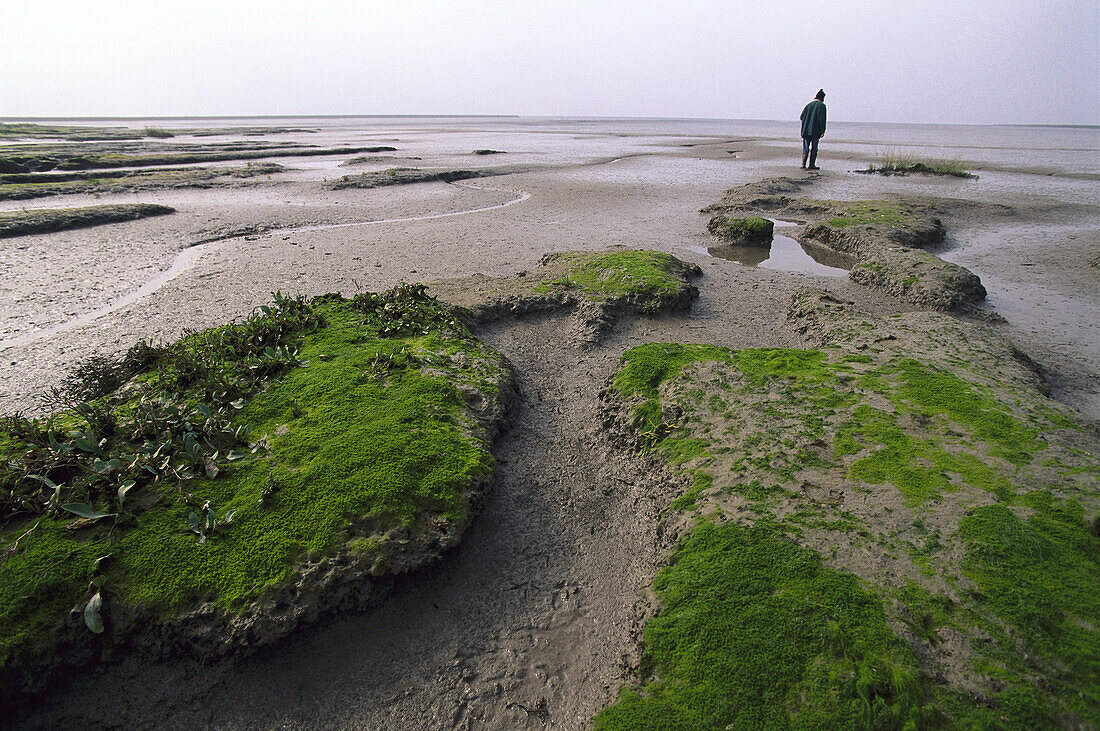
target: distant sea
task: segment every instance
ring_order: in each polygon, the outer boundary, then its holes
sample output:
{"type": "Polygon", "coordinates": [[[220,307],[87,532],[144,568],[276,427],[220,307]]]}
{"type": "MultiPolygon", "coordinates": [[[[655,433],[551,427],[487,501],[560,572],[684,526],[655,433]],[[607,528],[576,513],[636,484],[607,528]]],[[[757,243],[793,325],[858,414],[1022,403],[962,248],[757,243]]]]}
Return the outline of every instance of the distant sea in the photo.
{"type": "MultiPolygon", "coordinates": [[[[836,121],[829,124],[825,142],[837,151],[876,156],[886,148],[906,149],[921,156],[955,158],[978,164],[1068,174],[1100,174],[1100,126],[957,125],[866,123],[836,121]]],[[[150,126],[193,127],[266,126],[313,128],[326,131],[369,125],[383,131],[442,129],[512,130],[557,128],[634,135],[675,135],[786,140],[799,138],[798,118],[789,121],[757,120],[487,116],[385,116],[305,116],[19,119],[43,123],[97,126],[150,126]]]]}

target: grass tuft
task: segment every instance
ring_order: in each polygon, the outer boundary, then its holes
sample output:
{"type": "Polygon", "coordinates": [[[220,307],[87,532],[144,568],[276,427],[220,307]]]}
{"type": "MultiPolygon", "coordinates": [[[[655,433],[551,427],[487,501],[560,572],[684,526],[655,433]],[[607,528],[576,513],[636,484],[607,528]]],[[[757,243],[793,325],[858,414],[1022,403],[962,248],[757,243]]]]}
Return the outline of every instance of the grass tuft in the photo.
{"type": "Polygon", "coordinates": [[[900,150],[888,149],[882,153],[878,163],[872,163],[866,172],[888,175],[895,174],[920,173],[976,179],[978,176],[966,169],[960,158],[920,158],[912,154],[900,150]]]}

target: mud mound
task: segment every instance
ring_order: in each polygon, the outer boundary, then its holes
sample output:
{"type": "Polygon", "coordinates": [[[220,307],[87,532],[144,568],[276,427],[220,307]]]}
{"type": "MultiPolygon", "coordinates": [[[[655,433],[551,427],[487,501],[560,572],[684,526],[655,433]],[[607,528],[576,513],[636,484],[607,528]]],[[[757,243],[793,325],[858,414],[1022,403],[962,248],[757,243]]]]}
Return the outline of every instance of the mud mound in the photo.
{"type": "Polygon", "coordinates": [[[800,193],[804,187],[811,185],[813,181],[809,178],[800,178],[778,177],[750,183],[727,191],[720,202],[702,209],[706,214],[734,210],[776,210],[790,206],[792,200],[790,196],[800,193]]]}
{"type": "Polygon", "coordinates": [[[788,321],[820,349],[729,349],[706,345],[652,344],[629,350],[604,398],[614,421],[632,430],[642,447],[678,467],[693,486],[669,506],[683,524],[703,518],[655,581],[662,608],[645,630],[646,662],[614,706],[596,718],[596,728],[613,728],[625,718],[646,718],[649,724],[735,726],[767,713],[821,727],[848,724],[867,702],[883,718],[963,727],[1001,721],[1020,726],[1093,725],[1100,719],[1095,685],[1088,679],[1100,646],[1100,567],[1093,523],[1100,513],[1099,425],[1039,393],[1036,374],[1010,344],[987,328],[940,314],[914,313],[885,318],[865,314],[818,292],[806,291],[793,298],[788,321]],[[838,679],[870,672],[883,681],[858,694],[838,679]]]}
{"type": "Polygon", "coordinates": [[[243,324],[203,331],[168,346],[138,345],[118,367],[134,377],[120,389],[54,415],[47,423],[11,416],[0,431],[4,564],[0,580],[0,655],[6,703],[41,690],[61,671],[132,649],[146,655],[215,657],[268,645],[328,612],[366,607],[386,595],[397,576],[425,568],[456,546],[492,487],[494,465],[489,450],[516,398],[511,366],[414,284],[376,295],[367,293],[350,300],[328,294],[310,302],[281,298],[243,324]]]}
{"type": "Polygon", "coordinates": [[[451,170],[433,171],[410,168],[396,167],[381,171],[372,171],[350,176],[344,176],[327,184],[328,189],[335,190],[354,188],[370,189],[374,188],[436,181],[453,182],[483,177],[494,174],[484,170],[451,170]]]}
{"type": "Polygon", "coordinates": [[[174,213],[174,208],[153,204],[116,204],[78,208],[4,212],[0,214],[0,238],[4,238],[88,227],[174,213]]]}
{"type": "Polygon", "coordinates": [[[569,310],[573,313],[572,341],[577,345],[590,346],[598,342],[621,314],[630,313],[653,316],[665,311],[685,311],[699,294],[689,280],[702,274],[698,266],[659,252],[618,249],[603,253],[577,252],[560,252],[544,255],[537,270],[503,278],[478,276],[432,283],[431,292],[439,298],[463,309],[471,323],[484,323],[505,317],[515,317],[530,313],[569,310]]]}
{"type": "Polygon", "coordinates": [[[855,282],[882,290],[919,308],[946,311],[968,309],[985,298],[986,292],[978,277],[964,267],[945,261],[922,249],[944,241],[945,230],[930,203],[911,201],[829,201],[789,196],[812,183],[812,179],[776,178],[753,183],[728,191],[721,202],[703,210],[734,215],[747,215],[763,211],[790,219],[817,219],[790,233],[797,240],[856,257],[858,262],[851,269],[850,278],[855,282]]]}
{"type": "MultiPolygon", "coordinates": [[[[34,182],[8,182],[0,179],[0,200],[22,200],[57,195],[91,194],[97,195],[139,191],[194,188],[236,187],[253,183],[252,179],[269,176],[285,169],[277,163],[260,162],[238,167],[205,168],[199,167],[175,168],[160,168],[90,173],[67,173],[56,176],[32,176],[40,179],[34,182]]],[[[22,176],[2,176],[18,180],[22,176]]]]}
{"type": "Polygon", "coordinates": [[[767,244],[771,241],[774,230],[774,225],[772,221],[760,217],[738,218],[717,214],[707,223],[707,230],[724,244],[732,246],[761,246],[767,244]]]}

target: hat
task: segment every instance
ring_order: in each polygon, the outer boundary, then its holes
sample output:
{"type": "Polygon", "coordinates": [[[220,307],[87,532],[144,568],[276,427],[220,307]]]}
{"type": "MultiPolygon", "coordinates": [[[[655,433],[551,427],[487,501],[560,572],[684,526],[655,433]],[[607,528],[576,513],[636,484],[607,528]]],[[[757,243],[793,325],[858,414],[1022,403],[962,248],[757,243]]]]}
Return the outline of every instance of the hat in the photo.
{"type": "Polygon", "coordinates": [[[826,96],[824,91],[822,90],[824,89],[819,89],[819,90],[815,96],[816,99],[823,100],[826,96]]]}

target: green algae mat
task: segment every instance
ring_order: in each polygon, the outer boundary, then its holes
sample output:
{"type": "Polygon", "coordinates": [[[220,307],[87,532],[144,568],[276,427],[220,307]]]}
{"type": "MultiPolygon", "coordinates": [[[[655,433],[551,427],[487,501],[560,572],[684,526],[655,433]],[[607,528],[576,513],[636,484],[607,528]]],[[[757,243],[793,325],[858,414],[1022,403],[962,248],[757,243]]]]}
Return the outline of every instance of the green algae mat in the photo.
{"type": "Polygon", "coordinates": [[[628,350],[606,396],[608,408],[645,451],[682,471],[687,488],[668,509],[669,520],[686,528],[686,537],[654,583],[661,608],[644,630],[644,661],[615,704],[595,717],[595,728],[1047,728],[1100,726],[1100,517],[1100,437],[1095,423],[1040,395],[1034,373],[994,334],[945,315],[918,313],[887,318],[869,317],[815,292],[796,296],[787,319],[819,348],[733,350],[702,344],[655,343],[628,350]]]}
{"type": "Polygon", "coordinates": [[[66,393],[53,394],[60,408],[50,419],[5,418],[0,425],[0,505],[5,523],[0,538],[0,662],[7,696],[39,687],[37,673],[103,656],[125,641],[210,654],[270,642],[328,609],[362,605],[384,591],[386,578],[428,564],[457,542],[491,483],[494,465],[489,449],[515,391],[508,362],[479,341],[420,285],[404,285],[381,294],[328,295],[309,301],[278,296],[243,323],[190,334],[169,346],[138,345],[120,362],[89,360],[66,393]]]}

